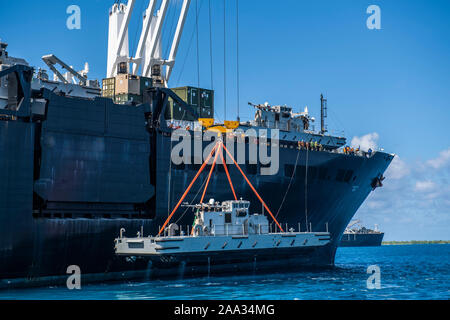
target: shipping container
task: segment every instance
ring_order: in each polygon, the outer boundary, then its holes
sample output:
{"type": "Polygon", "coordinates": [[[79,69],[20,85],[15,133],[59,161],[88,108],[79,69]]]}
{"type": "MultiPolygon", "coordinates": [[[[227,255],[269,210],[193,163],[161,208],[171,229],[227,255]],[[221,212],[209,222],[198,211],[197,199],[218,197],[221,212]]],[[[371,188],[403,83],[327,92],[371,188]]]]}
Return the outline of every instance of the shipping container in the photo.
{"type": "MultiPolygon", "coordinates": [[[[174,101],[170,99],[171,100],[166,110],[165,115],[166,119],[171,120],[197,121],[196,120],[198,119],[183,109],[178,103],[174,103],[174,101]]],[[[192,106],[191,107],[200,115],[198,107],[192,106]]]]}
{"type": "Polygon", "coordinates": [[[137,95],[141,94],[140,85],[141,85],[141,81],[139,77],[135,75],[127,74],[120,74],[116,76],[115,95],[122,94],[133,94],[137,95]]]}
{"type": "Polygon", "coordinates": [[[201,110],[200,114],[199,114],[201,118],[214,118],[214,115],[212,109],[208,108],[201,108],[201,110]]]}
{"type": "Polygon", "coordinates": [[[142,97],[141,95],[131,94],[117,94],[114,99],[115,103],[120,104],[125,104],[131,102],[133,102],[137,104],[141,104],[142,102],[142,97]]]}
{"type": "Polygon", "coordinates": [[[114,78],[103,79],[102,86],[102,96],[111,98],[117,103],[123,103],[128,101],[131,99],[140,103],[142,102],[142,98],[143,92],[147,89],[152,87],[153,83],[152,79],[147,77],[141,77],[133,75],[127,74],[120,74],[114,78]]]}
{"type": "Polygon", "coordinates": [[[113,98],[115,95],[115,78],[106,78],[108,79],[103,79],[102,84],[102,96],[104,97],[108,97],[113,98]]]}
{"type": "Polygon", "coordinates": [[[140,77],[140,94],[143,94],[145,90],[152,87],[153,86],[153,82],[152,78],[144,77],[140,77]]]}
{"type": "MultiPolygon", "coordinates": [[[[195,110],[200,118],[214,118],[214,91],[206,89],[191,87],[181,87],[170,89],[176,94],[184,101],[195,110]]],[[[166,118],[170,119],[191,121],[195,121],[198,119],[194,119],[188,114],[183,111],[182,108],[173,103],[173,99],[170,99],[170,103],[166,112],[166,118]]]]}

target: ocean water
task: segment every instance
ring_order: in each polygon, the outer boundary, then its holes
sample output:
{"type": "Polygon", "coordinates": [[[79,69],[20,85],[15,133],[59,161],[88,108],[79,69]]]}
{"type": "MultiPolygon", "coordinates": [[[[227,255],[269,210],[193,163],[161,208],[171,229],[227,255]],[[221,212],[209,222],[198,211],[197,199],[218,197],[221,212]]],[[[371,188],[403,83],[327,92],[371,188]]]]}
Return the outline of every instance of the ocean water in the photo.
{"type": "Polygon", "coordinates": [[[33,289],[0,291],[0,299],[66,299],[99,300],[167,299],[174,300],[222,299],[239,300],[243,299],[258,300],[306,300],[370,299],[374,300],[397,299],[411,300],[422,299],[450,299],[450,245],[436,245],[386,246],[371,248],[339,248],[336,258],[336,267],[332,269],[293,273],[282,273],[258,275],[248,275],[225,277],[207,277],[181,280],[115,283],[83,285],[81,290],[70,291],[64,287],[50,287],[33,289]],[[377,265],[380,270],[380,289],[368,289],[367,284],[368,277],[367,268],[372,265],[377,265]]]}

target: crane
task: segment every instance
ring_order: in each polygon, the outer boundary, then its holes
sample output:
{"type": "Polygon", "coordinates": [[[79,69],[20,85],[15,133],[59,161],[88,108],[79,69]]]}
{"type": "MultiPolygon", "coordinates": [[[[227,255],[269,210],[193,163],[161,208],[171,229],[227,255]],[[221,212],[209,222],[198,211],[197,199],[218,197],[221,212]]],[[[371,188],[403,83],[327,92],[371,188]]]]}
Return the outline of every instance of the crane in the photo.
{"type": "Polygon", "coordinates": [[[78,72],[54,55],[50,54],[42,57],[42,59],[47,65],[54,73],[60,81],[67,84],[71,81],[68,80],[73,78],[73,77],[77,78],[81,85],[86,85],[87,81],[87,75],[89,71],[89,67],[87,63],[85,65],[85,70],[78,72]],[[55,67],[55,65],[60,65],[62,68],[67,70],[66,76],[62,75],[55,67]]]}
{"type": "Polygon", "coordinates": [[[353,226],[362,222],[359,220],[352,220],[354,221],[350,222],[346,229],[346,231],[350,231],[353,226]]]}
{"type": "Polygon", "coordinates": [[[130,57],[128,38],[128,30],[136,0],[129,0],[126,5],[117,0],[111,9],[110,14],[109,28],[108,57],[107,78],[115,77],[119,72],[124,70],[128,73],[145,77],[155,76],[154,71],[166,66],[165,73],[160,75],[163,79],[163,85],[167,87],[175,62],[179,46],[191,0],[183,0],[176,30],[173,38],[169,56],[166,60],[162,57],[161,46],[162,32],[169,4],[172,0],[162,0],[159,10],[155,14],[156,4],[157,0],[150,0],[144,16],[143,25],[135,57],[130,57]],[[127,66],[124,68],[118,66],[127,66]],[[132,67],[128,68],[131,63],[132,67]]]}

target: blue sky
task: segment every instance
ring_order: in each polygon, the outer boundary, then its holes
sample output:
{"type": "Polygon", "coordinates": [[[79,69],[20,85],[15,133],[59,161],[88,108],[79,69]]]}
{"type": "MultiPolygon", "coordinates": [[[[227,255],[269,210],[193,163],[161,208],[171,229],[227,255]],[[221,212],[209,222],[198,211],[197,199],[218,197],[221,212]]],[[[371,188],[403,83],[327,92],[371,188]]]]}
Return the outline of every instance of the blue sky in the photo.
{"type": "MultiPolygon", "coordinates": [[[[300,111],[307,105],[311,113],[319,119],[319,97],[321,92],[328,98],[329,112],[328,124],[331,131],[344,131],[350,143],[354,137],[398,155],[388,174],[385,187],[372,194],[356,216],[368,225],[379,224],[389,240],[432,239],[450,239],[450,137],[448,130],[450,119],[450,2],[446,0],[397,0],[393,1],[327,0],[304,1],[294,0],[271,1],[265,0],[239,0],[240,116],[244,119],[251,119],[254,111],[247,106],[247,102],[279,104],[287,104],[300,111]],[[373,3],[381,8],[381,30],[368,30],[366,8],[373,3]]],[[[9,43],[9,54],[26,58],[34,66],[43,66],[40,57],[51,52],[81,70],[85,61],[90,62],[91,78],[103,79],[106,71],[108,12],[113,0],[79,0],[39,1],[17,0],[3,4],[0,13],[0,38],[9,43]],[[66,25],[66,8],[73,3],[81,7],[82,30],[67,30],[66,25]]],[[[195,25],[195,0],[192,4],[170,86],[196,85],[211,88],[211,73],[209,47],[208,0],[198,0],[199,13],[200,73],[197,77],[195,25]]],[[[213,76],[218,118],[223,119],[224,109],[224,0],[211,0],[213,25],[213,76]]],[[[227,29],[226,47],[227,67],[227,118],[232,120],[237,112],[236,75],[236,0],[226,0],[227,29]]],[[[146,5],[147,0],[137,0],[133,22],[130,28],[130,47],[135,48],[138,40],[141,14],[146,5]]],[[[177,0],[169,10],[168,27],[172,25],[172,14],[182,1],[177,0]]],[[[163,47],[168,47],[164,38],[163,47]]]]}

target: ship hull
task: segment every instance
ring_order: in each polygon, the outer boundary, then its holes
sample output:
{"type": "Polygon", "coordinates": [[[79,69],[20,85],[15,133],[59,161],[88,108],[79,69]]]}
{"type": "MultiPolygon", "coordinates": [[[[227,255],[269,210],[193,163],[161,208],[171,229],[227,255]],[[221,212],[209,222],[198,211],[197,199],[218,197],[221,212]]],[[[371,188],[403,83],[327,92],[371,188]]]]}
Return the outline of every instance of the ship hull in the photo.
{"type": "Polygon", "coordinates": [[[286,271],[299,271],[314,268],[330,268],[332,265],[328,262],[329,252],[329,248],[324,247],[306,247],[270,249],[259,249],[246,251],[240,250],[221,252],[206,252],[186,254],[170,254],[166,256],[150,257],[142,256],[134,258],[130,263],[139,269],[150,270],[146,275],[147,279],[154,279],[180,277],[188,277],[210,275],[217,275],[232,274],[277,272],[286,271]]]}
{"type": "Polygon", "coordinates": [[[344,234],[339,245],[341,247],[372,247],[381,246],[384,237],[384,233],[365,234],[361,234],[355,233],[357,234],[344,234]]]}
{"type": "MultiPolygon", "coordinates": [[[[145,138],[144,132],[135,133],[133,145],[117,133],[96,132],[80,137],[84,133],[69,131],[78,138],[58,137],[63,128],[39,127],[34,122],[0,121],[0,250],[0,288],[66,282],[68,266],[75,265],[80,267],[84,282],[149,277],[148,265],[134,265],[114,255],[114,241],[123,227],[130,236],[142,230],[147,234],[155,234],[190,183],[196,172],[188,166],[181,169],[170,165],[170,137],[157,132],[145,138]],[[90,214],[77,215],[72,197],[78,196],[81,184],[75,184],[75,180],[91,182],[94,194],[79,194],[86,199],[84,210],[90,214]],[[112,156],[98,157],[98,140],[115,139],[112,156]],[[49,197],[47,203],[54,205],[56,209],[39,207],[36,194],[49,197]],[[79,154],[86,155],[91,144],[97,149],[89,161],[76,159],[79,154]],[[82,145],[84,152],[71,153],[68,161],[64,156],[72,145],[82,145]],[[115,198],[131,199],[135,204],[128,207],[123,204],[114,205],[115,198]],[[152,209],[141,215],[141,202],[145,202],[149,196],[152,209]],[[92,166],[91,171],[81,179],[76,175],[87,166],[92,166]],[[60,181],[53,176],[61,169],[66,176],[60,181]],[[125,214],[109,214],[116,207],[123,208],[125,214]],[[113,158],[115,171],[103,167],[112,165],[113,158]],[[140,188],[129,191],[134,185],[132,178],[140,188]],[[119,172],[138,166],[130,173],[119,172]],[[144,142],[152,146],[147,149],[142,147],[144,142]],[[152,182],[154,190],[148,185],[147,180],[152,182]],[[60,214],[64,204],[68,209],[60,214]],[[135,159],[128,155],[130,148],[135,159]],[[62,139],[60,151],[58,139],[62,139]],[[103,186],[101,192],[94,189],[103,186]]],[[[327,231],[331,232],[331,244],[317,250],[315,264],[323,266],[333,266],[335,254],[343,232],[357,210],[372,191],[372,181],[386,170],[392,159],[391,155],[379,152],[369,158],[359,157],[327,152],[317,152],[287,148],[280,148],[280,170],[276,176],[263,176],[244,170],[255,187],[283,226],[305,231],[307,227],[314,232],[327,231]],[[300,173],[293,177],[288,167],[297,164],[299,173],[305,166],[317,168],[317,174],[307,179],[300,173]],[[351,171],[353,176],[348,181],[336,180],[337,169],[351,171]]],[[[212,177],[206,198],[213,198],[219,201],[228,200],[232,197],[225,174],[220,171],[212,177]]],[[[229,168],[238,196],[252,202],[251,212],[262,212],[258,200],[235,169],[229,168]]],[[[181,225],[192,225],[192,213],[179,211],[174,219],[181,225]]],[[[186,201],[191,202],[206,176],[206,172],[194,186],[186,201]]],[[[112,119],[112,114],[100,114],[99,119],[112,119]]],[[[62,126],[66,120],[57,122],[62,126]]]]}

